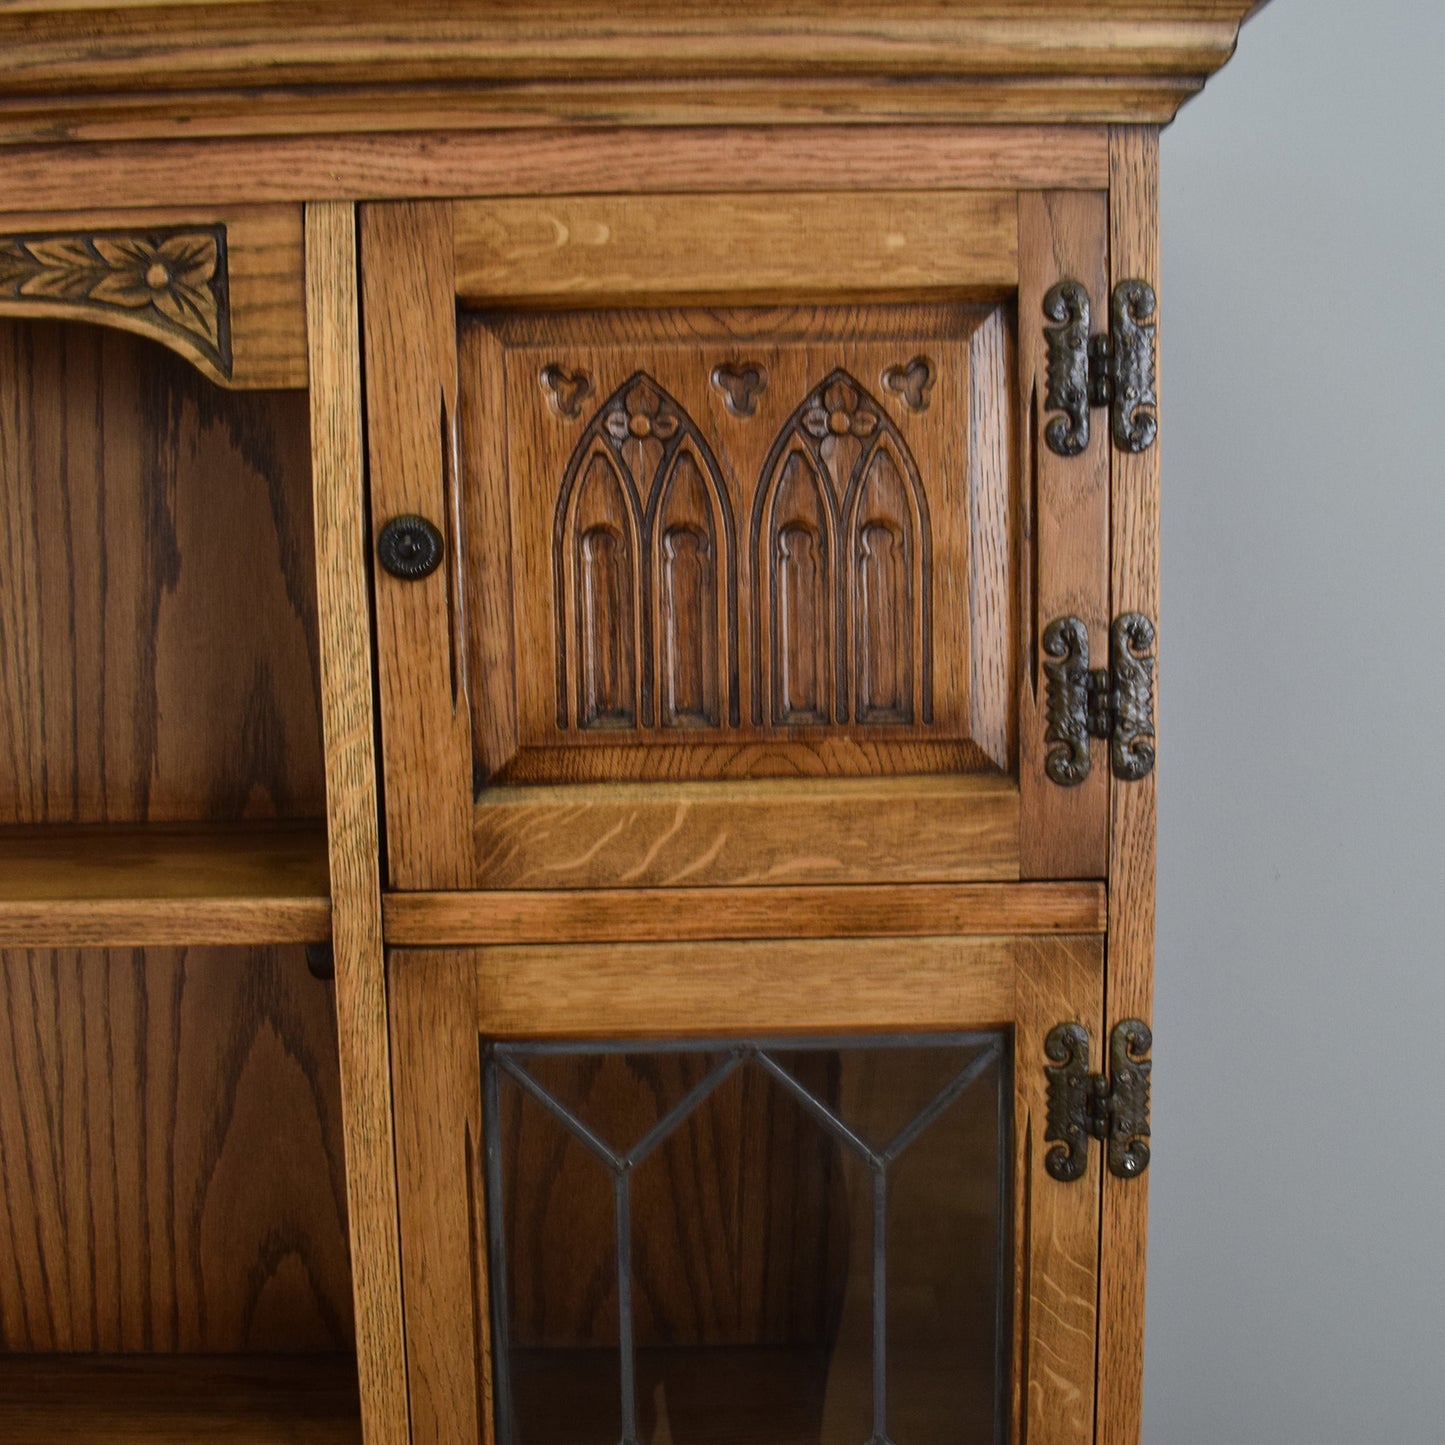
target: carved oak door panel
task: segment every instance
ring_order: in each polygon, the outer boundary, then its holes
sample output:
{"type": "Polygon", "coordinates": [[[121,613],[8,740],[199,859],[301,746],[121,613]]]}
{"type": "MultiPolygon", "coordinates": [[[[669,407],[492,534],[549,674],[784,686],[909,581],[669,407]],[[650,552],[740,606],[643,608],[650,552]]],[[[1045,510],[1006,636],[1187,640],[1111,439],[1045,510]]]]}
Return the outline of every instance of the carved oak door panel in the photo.
{"type": "MultiPolygon", "coordinates": [[[[1108,637],[1107,449],[1066,459],[1047,449],[1046,292],[1065,274],[1102,296],[1106,207],[1098,194],[965,197],[938,232],[900,240],[967,258],[957,285],[928,287],[928,299],[890,299],[891,210],[876,203],[806,210],[808,225],[860,230],[850,291],[879,299],[846,304],[648,305],[647,258],[686,222],[685,198],[658,198],[651,228],[600,235],[616,256],[558,243],[556,281],[526,258],[555,231],[540,201],[517,257],[481,202],[365,207],[361,224],[371,493],[375,531],[419,512],[432,530],[409,539],[436,567],[378,569],[376,602],[390,881],[394,889],[574,889],[795,884],[898,884],[1102,877],[1108,809],[1107,768],[1068,788],[1050,780],[1047,624],[1076,616],[1093,637],[1108,637]],[[626,281],[616,303],[597,293],[598,266],[626,281]],[[593,309],[558,309],[579,288],[593,309]],[[975,252],[946,227],[968,223],[975,252]]],[[[739,209],[735,271],[708,269],[706,291],[747,298],[750,248],[774,243],[739,209]]],[[[795,268],[804,295],[827,294],[809,267],[805,226],[795,268]]]]}

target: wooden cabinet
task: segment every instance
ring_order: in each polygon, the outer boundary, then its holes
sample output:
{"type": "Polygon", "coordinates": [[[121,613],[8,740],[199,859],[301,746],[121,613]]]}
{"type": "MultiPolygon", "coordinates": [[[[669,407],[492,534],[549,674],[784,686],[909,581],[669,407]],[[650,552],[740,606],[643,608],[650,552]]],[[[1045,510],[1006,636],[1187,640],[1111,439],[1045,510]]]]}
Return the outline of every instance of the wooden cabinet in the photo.
{"type": "Polygon", "coordinates": [[[669,6],[305,7],[208,4],[30,8],[0,17],[0,483],[9,537],[0,600],[0,918],[10,1067],[0,1085],[0,1205],[15,1252],[0,1289],[0,1433],[19,1437],[444,1442],[1132,1445],[1139,1432],[1152,951],[1157,551],[1158,128],[1230,53],[1248,2],[669,6]]]}

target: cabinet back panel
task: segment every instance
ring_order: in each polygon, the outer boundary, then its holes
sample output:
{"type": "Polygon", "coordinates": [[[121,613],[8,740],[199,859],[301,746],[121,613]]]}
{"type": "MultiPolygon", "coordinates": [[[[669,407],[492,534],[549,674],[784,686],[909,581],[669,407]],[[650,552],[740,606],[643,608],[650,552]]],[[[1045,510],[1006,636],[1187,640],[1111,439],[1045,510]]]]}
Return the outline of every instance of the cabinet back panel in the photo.
{"type": "Polygon", "coordinates": [[[353,1326],[345,1205],[336,1027],[330,989],[309,976],[299,948],[5,952],[0,961],[0,1350],[25,1352],[213,1352],[328,1351],[352,1348],[353,1326]]]}
{"type": "Polygon", "coordinates": [[[0,775],[0,823],[192,820],[321,815],[324,811],[307,408],[304,393],[225,393],[159,346],[116,331],[54,323],[0,322],[0,775]]]}

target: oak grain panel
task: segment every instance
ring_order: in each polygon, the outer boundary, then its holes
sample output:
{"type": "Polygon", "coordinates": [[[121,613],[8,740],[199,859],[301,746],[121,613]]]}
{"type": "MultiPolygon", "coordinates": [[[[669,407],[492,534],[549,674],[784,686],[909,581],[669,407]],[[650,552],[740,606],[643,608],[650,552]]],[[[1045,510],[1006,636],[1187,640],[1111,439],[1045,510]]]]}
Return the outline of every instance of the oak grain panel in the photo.
{"type": "Polygon", "coordinates": [[[1017,217],[1012,193],[1001,191],[917,192],[861,192],[622,197],[581,196],[457,202],[455,207],[456,293],[467,301],[596,304],[766,298],[845,300],[885,290],[894,299],[970,291],[1001,292],[1017,280],[1017,217]]]}
{"type": "Polygon", "coordinates": [[[402,1445],[408,1438],[399,1244],[384,969],[379,902],[381,857],[376,771],[370,598],[368,592],[358,263],[355,213],[351,206],[325,202],[307,209],[307,301],[320,653],[327,778],[327,838],[333,900],[333,950],[348,1203],[354,1254],[357,1366],[369,1445],[402,1445]]]}
{"type": "Polygon", "coordinates": [[[134,946],[181,944],[324,942],[331,936],[331,914],[324,828],[319,825],[270,824],[245,828],[181,827],[163,825],[0,829],[0,945],[33,947],[134,946]]]}
{"type": "Polygon", "coordinates": [[[1018,878],[1018,794],[1010,780],[993,776],[955,777],[604,785],[486,790],[474,810],[476,886],[499,889],[972,881],[1012,881],[1018,878]]]}
{"type": "Polygon", "coordinates": [[[474,950],[480,1032],[497,1037],[628,1037],[799,1032],[971,1029],[1004,1023],[1014,1016],[1014,944],[1008,939],[876,938],[822,941],[797,939],[784,946],[762,942],[491,947],[474,950]]]}
{"type": "Polygon", "coordinates": [[[1023,514],[1024,614],[1020,631],[1023,655],[1019,713],[1022,875],[1027,878],[1103,878],[1107,863],[1109,774],[1105,749],[1096,745],[1091,775],[1076,787],[1060,787],[1045,775],[1046,685],[1040,639],[1050,620],[1066,615],[1078,616],[1088,628],[1095,667],[1106,664],[1109,620],[1109,437],[1107,412],[1091,408],[1092,437],[1088,448],[1077,457],[1061,457],[1045,446],[1047,367],[1043,298],[1055,283],[1067,278],[1083,282],[1093,302],[1096,328],[1103,328],[1108,314],[1107,256],[1108,220],[1105,193],[1020,193],[1019,378],[1026,504],[1023,514]]]}
{"type": "Polygon", "coordinates": [[[342,1154],[335,1017],[328,987],[309,976],[300,948],[8,952],[0,956],[0,1060],[0,1346],[9,1351],[281,1352],[349,1349],[353,1328],[342,1154]]]}
{"type": "MultiPolygon", "coordinates": [[[[880,129],[837,124],[715,125],[702,138],[692,126],[573,128],[522,128],[466,132],[470,98],[448,89],[432,95],[410,116],[389,111],[388,122],[403,134],[377,134],[377,98],[362,93],[326,118],[335,133],[284,134],[297,121],[277,94],[226,119],[213,107],[217,140],[163,139],[114,143],[135,131],[126,114],[147,105],[147,98],[115,96],[87,103],[72,146],[0,144],[0,196],[24,197],[29,207],[191,205],[310,200],[441,198],[575,193],[582,173],[592,194],[687,190],[695,192],[865,189],[1100,189],[1108,180],[1108,131],[1102,126],[914,124],[904,142],[880,129]],[[223,138],[264,122],[269,126],[265,140],[223,138]]],[[[0,134],[24,126],[15,101],[0,100],[0,134]]]]}
{"type": "Polygon", "coordinates": [[[210,1437],[239,1445],[362,1445],[354,1363],[348,1357],[108,1356],[39,1357],[21,1355],[0,1358],[0,1409],[7,1445],[189,1445],[210,1437]]]}
{"type": "MultiPolygon", "coordinates": [[[[1129,1180],[1107,1177],[1104,1182],[1101,1254],[1098,1445],[1139,1445],[1142,1405],[1148,1174],[1129,1180]]],[[[1110,1027],[1125,1018],[1152,1021],[1157,781],[1155,772],[1136,782],[1112,783],[1109,874],[1110,920],[1107,1017],[1110,1027]]],[[[1114,451],[1112,483],[1112,607],[1114,614],[1137,610],[1158,623],[1161,454],[1159,441],[1140,455],[1114,451]]],[[[1160,292],[1158,209],[1158,135],[1149,128],[1116,129],[1111,140],[1111,284],[1139,277],[1160,292]]]]}
{"type": "Polygon", "coordinates": [[[583,891],[392,893],[382,899],[387,942],[396,945],[425,946],[502,943],[647,942],[827,936],[1102,933],[1105,927],[1105,888],[1100,884],[988,884],[828,887],[629,889],[583,891]]]}
{"type": "Polygon", "coordinates": [[[180,821],[322,816],[324,805],[306,402],[302,394],[221,392],[169,351],[121,332],[42,321],[0,321],[0,823],[180,821]]]}

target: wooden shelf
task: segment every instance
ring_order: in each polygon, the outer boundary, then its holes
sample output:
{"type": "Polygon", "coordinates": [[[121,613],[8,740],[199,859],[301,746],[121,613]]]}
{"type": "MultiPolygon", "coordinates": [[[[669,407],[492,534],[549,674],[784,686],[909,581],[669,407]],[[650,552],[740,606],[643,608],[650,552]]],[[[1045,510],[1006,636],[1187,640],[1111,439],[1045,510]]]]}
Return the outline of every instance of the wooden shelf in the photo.
{"type": "Polygon", "coordinates": [[[326,836],[323,824],[307,822],[225,826],[193,825],[62,826],[0,830],[0,947],[133,947],[174,945],[304,943],[328,941],[331,927],[326,836]]]}
{"type": "Polygon", "coordinates": [[[190,1445],[216,1437],[230,1445],[359,1445],[362,1440],[355,1361],[346,1357],[0,1356],[0,1434],[8,1445],[190,1445]]]}

